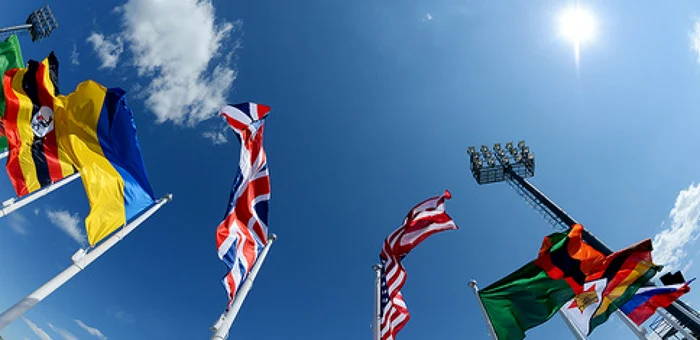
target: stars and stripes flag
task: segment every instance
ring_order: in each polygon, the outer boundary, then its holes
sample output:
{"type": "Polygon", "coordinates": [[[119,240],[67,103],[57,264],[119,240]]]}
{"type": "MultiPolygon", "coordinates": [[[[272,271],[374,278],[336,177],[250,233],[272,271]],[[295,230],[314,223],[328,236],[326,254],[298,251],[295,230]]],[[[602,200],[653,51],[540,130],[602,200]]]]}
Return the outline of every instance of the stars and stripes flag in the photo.
{"type": "Polygon", "coordinates": [[[219,258],[225,263],[229,270],[222,282],[228,294],[230,304],[235,296],[237,290],[250,271],[260,252],[267,242],[267,231],[268,205],[270,194],[270,183],[266,155],[263,148],[263,139],[264,121],[270,110],[268,106],[252,103],[244,103],[225,107],[220,110],[220,116],[224,117],[236,133],[241,145],[239,168],[233,184],[225,217],[218,227],[216,233],[216,245],[219,258]]]}
{"type": "Polygon", "coordinates": [[[447,230],[458,229],[449,215],[445,211],[443,202],[451,197],[450,192],[446,190],[443,195],[431,198],[422,202],[410,210],[402,225],[388,236],[384,242],[380,258],[382,265],[380,297],[380,303],[381,319],[380,332],[382,340],[394,340],[397,334],[409,320],[410,315],[400,291],[406,280],[407,275],[401,261],[411,250],[429,236],[441,231],[447,230]]]}

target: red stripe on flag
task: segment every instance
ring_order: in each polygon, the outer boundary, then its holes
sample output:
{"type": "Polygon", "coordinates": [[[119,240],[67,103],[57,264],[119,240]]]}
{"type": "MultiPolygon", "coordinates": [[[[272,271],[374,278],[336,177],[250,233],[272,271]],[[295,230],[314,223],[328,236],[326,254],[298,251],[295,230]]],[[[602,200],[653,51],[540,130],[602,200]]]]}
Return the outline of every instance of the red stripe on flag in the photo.
{"type": "Polygon", "coordinates": [[[11,69],[4,74],[3,81],[3,88],[6,99],[6,110],[4,119],[5,131],[7,137],[10,150],[6,166],[6,170],[18,196],[26,195],[28,191],[20,163],[19,157],[19,153],[22,143],[22,141],[18,131],[17,124],[20,103],[12,87],[12,81],[19,69],[11,69]]]}

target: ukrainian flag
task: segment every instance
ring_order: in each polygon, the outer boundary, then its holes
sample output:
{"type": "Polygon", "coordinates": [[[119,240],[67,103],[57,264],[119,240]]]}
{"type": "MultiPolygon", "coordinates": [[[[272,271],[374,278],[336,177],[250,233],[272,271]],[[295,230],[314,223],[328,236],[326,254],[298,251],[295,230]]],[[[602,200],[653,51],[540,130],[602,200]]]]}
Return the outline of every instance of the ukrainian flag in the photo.
{"type": "Polygon", "coordinates": [[[58,141],[60,146],[67,154],[81,175],[91,209],[85,221],[89,244],[93,246],[151,205],[154,201],[154,195],[146,174],[131,110],[126,103],[125,91],[119,88],[108,89],[93,81],[89,80],[80,83],[74,92],[67,96],[58,96],[54,104],[57,128],[62,131],[58,141]]]}

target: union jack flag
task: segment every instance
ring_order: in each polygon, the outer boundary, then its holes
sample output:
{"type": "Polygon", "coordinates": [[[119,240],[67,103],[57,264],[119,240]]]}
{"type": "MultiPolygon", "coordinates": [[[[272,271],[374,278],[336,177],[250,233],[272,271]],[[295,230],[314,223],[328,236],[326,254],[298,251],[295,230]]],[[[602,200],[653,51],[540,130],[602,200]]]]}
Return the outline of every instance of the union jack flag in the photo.
{"type": "Polygon", "coordinates": [[[441,231],[458,229],[449,215],[444,210],[444,200],[451,198],[450,192],[446,190],[443,195],[431,198],[422,202],[410,210],[402,225],[388,236],[384,242],[380,258],[382,266],[380,294],[381,318],[380,332],[382,340],[394,340],[397,334],[409,320],[410,315],[400,291],[406,280],[406,272],[401,262],[406,255],[416,246],[429,236],[441,231]]]}
{"type": "Polygon", "coordinates": [[[262,249],[267,242],[267,232],[268,204],[270,196],[270,183],[265,151],[263,147],[263,139],[264,121],[270,110],[268,106],[252,103],[244,103],[225,107],[220,110],[220,116],[224,117],[236,133],[241,145],[239,168],[233,184],[226,213],[216,232],[216,245],[219,258],[225,263],[229,270],[222,282],[227,292],[230,305],[240,285],[248,274],[262,249]]]}

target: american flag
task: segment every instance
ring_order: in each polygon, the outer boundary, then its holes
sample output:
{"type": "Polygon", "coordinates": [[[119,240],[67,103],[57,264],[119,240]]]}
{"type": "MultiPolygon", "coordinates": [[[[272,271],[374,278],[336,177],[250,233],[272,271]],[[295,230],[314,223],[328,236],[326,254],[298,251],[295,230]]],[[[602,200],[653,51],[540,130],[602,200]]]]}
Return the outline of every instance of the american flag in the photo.
{"type": "Polygon", "coordinates": [[[264,121],[271,108],[264,105],[252,103],[244,103],[225,107],[220,110],[220,115],[224,117],[236,133],[241,145],[239,168],[234,181],[225,217],[218,227],[216,234],[216,245],[219,258],[226,264],[229,270],[222,282],[228,294],[230,305],[239,287],[251,269],[263,247],[267,242],[267,232],[268,204],[270,196],[270,184],[266,156],[263,147],[263,139],[264,121]]]}
{"type": "Polygon", "coordinates": [[[451,197],[450,192],[446,190],[443,195],[426,200],[416,206],[409,212],[402,225],[387,237],[384,243],[380,258],[382,265],[381,285],[380,290],[381,319],[380,332],[382,340],[394,340],[397,334],[409,320],[410,315],[400,291],[406,280],[407,275],[401,261],[411,250],[429,236],[438,232],[446,230],[458,229],[449,215],[445,211],[443,202],[451,197]]]}

